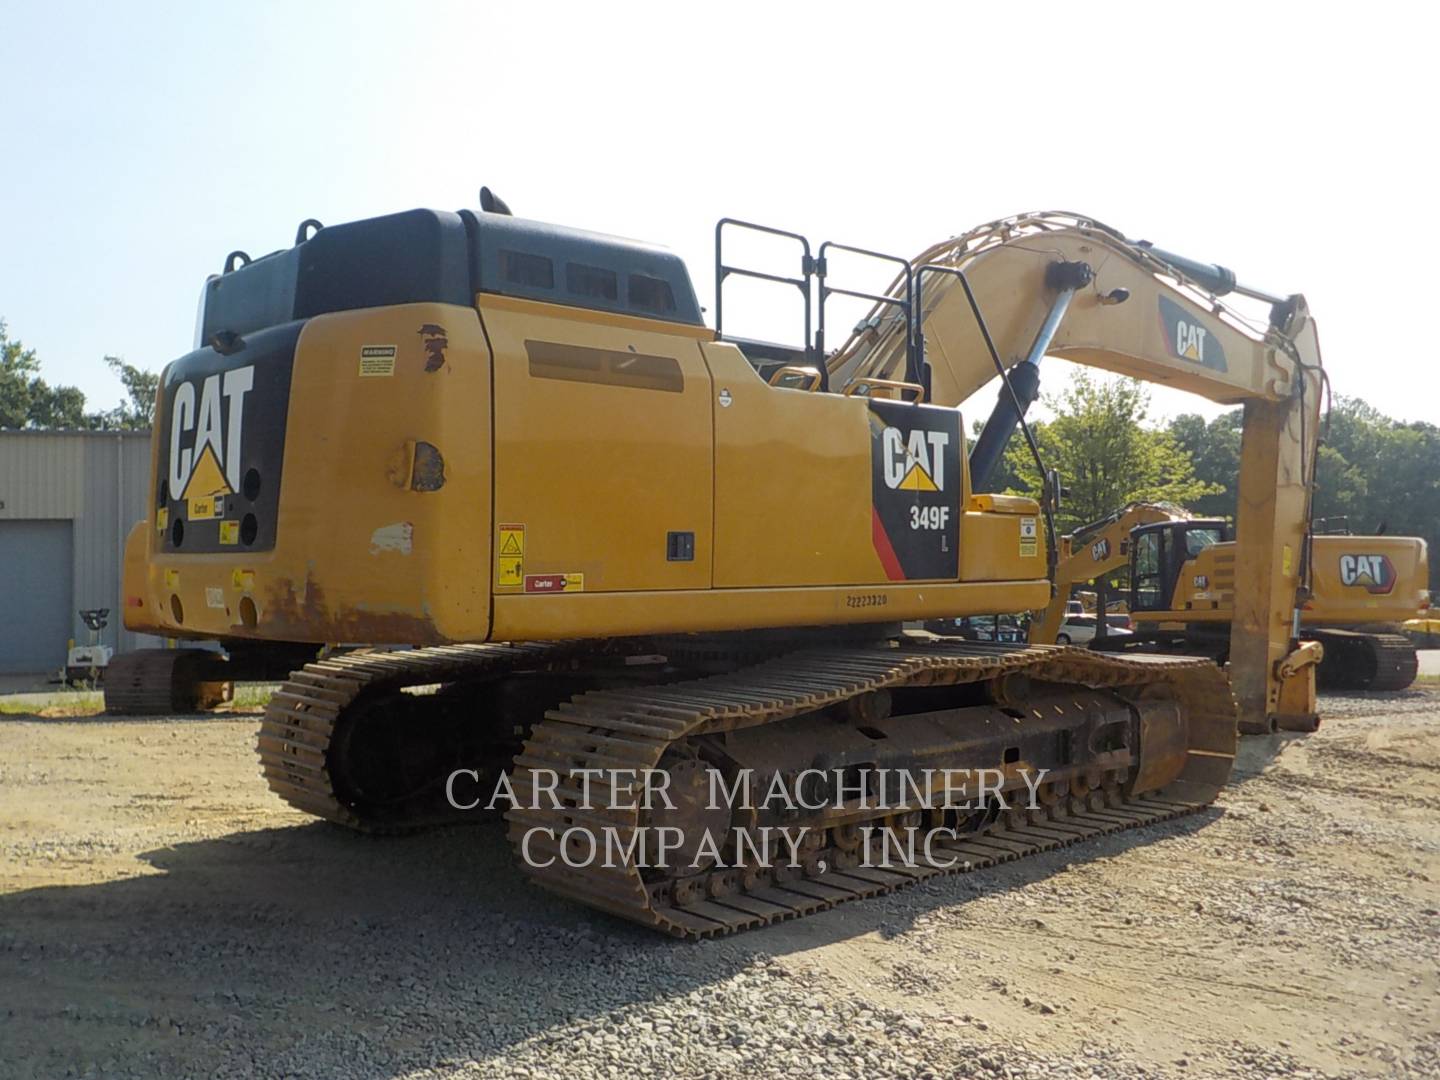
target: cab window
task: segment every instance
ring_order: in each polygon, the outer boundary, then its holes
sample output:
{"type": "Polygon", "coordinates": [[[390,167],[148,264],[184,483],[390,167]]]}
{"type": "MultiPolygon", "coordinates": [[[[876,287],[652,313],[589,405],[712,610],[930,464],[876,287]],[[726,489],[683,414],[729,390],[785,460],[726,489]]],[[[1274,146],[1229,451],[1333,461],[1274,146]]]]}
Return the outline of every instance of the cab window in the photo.
{"type": "Polygon", "coordinates": [[[1161,544],[1162,534],[1158,532],[1143,533],[1135,540],[1134,555],[1134,577],[1132,584],[1134,595],[1133,607],[1143,610],[1155,610],[1162,606],[1161,544]]]}

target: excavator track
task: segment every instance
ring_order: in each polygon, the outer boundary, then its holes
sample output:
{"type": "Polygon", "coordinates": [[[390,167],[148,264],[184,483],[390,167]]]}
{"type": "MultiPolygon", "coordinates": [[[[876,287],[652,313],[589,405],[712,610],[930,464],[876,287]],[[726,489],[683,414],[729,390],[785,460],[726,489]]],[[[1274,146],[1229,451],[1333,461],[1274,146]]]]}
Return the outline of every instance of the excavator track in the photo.
{"type": "Polygon", "coordinates": [[[1405,689],[1413,683],[1418,671],[1418,657],[1414,643],[1404,635],[1395,633],[1370,633],[1358,631],[1326,629],[1308,632],[1305,637],[1320,641],[1326,650],[1326,655],[1317,672],[1317,681],[1322,688],[1336,690],[1393,691],[1405,689]]]}
{"type": "Polygon", "coordinates": [[[125,715],[163,715],[204,711],[225,703],[233,697],[233,683],[228,676],[225,659],[212,651],[197,649],[144,649],[116,655],[107,666],[103,682],[105,708],[107,713],[125,715]]]}
{"type": "Polygon", "coordinates": [[[378,812],[344,793],[343,765],[334,758],[334,745],[341,719],[368,701],[423,685],[494,680],[518,670],[544,669],[576,653],[574,644],[530,643],[521,645],[475,644],[435,647],[390,653],[364,652],[314,662],[293,673],[268,703],[257,741],[262,770],[270,788],[296,809],[359,831],[377,833],[405,831],[441,820],[378,812]]]}
{"type": "MultiPolygon", "coordinates": [[[[810,648],[719,675],[588,690],[547,711],[505,766],[516,803],[505,815],[522,872],[550,891],[682,938],[710,937],[806,914],[846,901],[885,893],[939,873],[967,871],[1192,812],[1209,803],[1228,777],[1236,740],[1236,708],[1225,677],[1208,661],[1147,655],[1120,659],[1066,646],[1004,647],[924,636],[881,643],[810,648]],[[830,823],[809,839],[799,864],[718,867],[675,880],[633,864],[568,866],[565,859],[534,859],[563,852],[562,831],[632,837],[648,820],[605,785],[597,785],[595,802],[581,804],[568,780],[561,780],[561,808],[546,808],[534,798],[547,771],[569,778],[575,769],[662,769],[697,785],[705,767],[693,744],[709,737],[743,738],[783,731],[785,722],[835,724],[834,716],[868,717],[876,696],[909,691],[951,693],[968,685],[1025,706],[1041,725],[1054,714],[1122,711],[1155,696],[1181,720],[1177,727],[1138,721],[1141,741],[1135,770],[1087,773],[1094,785],[1075,779],[1042,807],[991,815],[922,858],[871,865],[857,856],[856,822],[830,823]],[[1159,773],[1145,763],[1147,754],[1162,761],[1159,773]]],[[[384,833],[455,820],[462,815],[415,813],[414,804],[368,800],[344,753],[348,733],[379,713],[402,712],[400,735],[409,744],[426,741],[405,709],[442,705],[445,689],[493,685],[518,674],[550,680],[626,648],[614,642],[464,645],[346,656],[312,663],[293,673],[266,710],[257,742],[263,770],[271,789],[299,810],[359,831],[384,833]]],[[[890,807],[872,822],[894,834],[925,822],[924,808],[890,807]]],[[[1021,729],[1027,710],[1010,707],[1001,723],[1021,729]]],[[[911,730],[924,716],[895,717],[896,731],[911,730]]],[[[398,752],[381,750],[384,765],[400,767],[398,752]]]]}
{"type": "MultiPolygon", "coordinates": [[[[804,915],[845,902],[888,892],[937,874],[970,870],[1196,811],[1211,802],[1229,774],[1236,741],[1236,707],[1225,676],[1209,661],[1148,655],[1115,659],[1078,648],[1043,646],[1017,648],[920,639],[892,647],[809,649],[724,675],[665,685],[586,693],[550,712],[532,732],[511,773],[517,805],[505,814],[521,869],[538,885],[569,898],[682,938],[711,937],[804,915]],[[705,737],[782,723],[895,689],[1001,681],[1018,676],[1021,688],[1041,683],[1061,687],[1084,709],[1104,705],[1103,695],[1074,688],[1167,694],[1181,711],[1180,738],[1170,749],[1184,760],[1158,790],[1143,786],[1144,766],[1122,786],[1072,787],[1044,808],[1009,812],[940,845],[943,854],[878,866],[856,858],[853,822],[818,831],[801,864],[715,864],[715,869],[679,878],[656,877],[632,860],[592,857],[600,844],[631,842],[647,822],[643,802],[630,791],[599,783],[580,797],[569,780],[555,786],[551,778],[583,775],[574,770],[659,770],[670,760],[670,774],[698,784],[693,747],[705,737]],[[558,808],[537,797],[543,789],[560,795],[558,808]]],[[[886,830],[914,829],[926,819],[924,810],[906,807],[873,820],[886,830]]]]}

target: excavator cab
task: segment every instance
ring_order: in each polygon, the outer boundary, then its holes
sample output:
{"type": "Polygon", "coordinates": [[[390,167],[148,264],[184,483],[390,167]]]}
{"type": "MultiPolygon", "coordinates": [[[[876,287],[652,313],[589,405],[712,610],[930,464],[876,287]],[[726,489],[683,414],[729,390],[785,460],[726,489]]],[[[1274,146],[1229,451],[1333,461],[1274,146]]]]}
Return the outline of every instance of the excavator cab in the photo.
{"type": "Polygon", "coordinates": [[[1130,544],[1130,611],[1173,610],[1181,572],[1184,565],[1210,546],[1233,539],[1230,525],[1220,519],[1156,522],[1132,530],[1130,544]]]}

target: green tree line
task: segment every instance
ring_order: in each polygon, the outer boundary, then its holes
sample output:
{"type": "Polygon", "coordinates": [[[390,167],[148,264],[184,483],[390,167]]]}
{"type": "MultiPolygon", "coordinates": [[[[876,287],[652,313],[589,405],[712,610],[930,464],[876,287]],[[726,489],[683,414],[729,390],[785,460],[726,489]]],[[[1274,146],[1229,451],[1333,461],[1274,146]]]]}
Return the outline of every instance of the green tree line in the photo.
{"type": "MultiPolygon", "coordinates": [[[[1060,469],[1067,496],[1057,526],[1065,532],[1136,500],[1176,502],[1204,516],[1233,518],[1236,513],[1243,410],[1236,408],[1208,421],[1196,414],[1179,414],[1162,426],[1148,423],[1149,395],[1140,381],[1099,379],[1081,370],[1064,393],[1045,399],[1053,418],[1031,424],[1047,466],[1060,469]]],[[[1440,427],[1430,423],[1396,421],[1358,398],[1337,397],[1322,425],[1314,505],[1317,529],[1372,534],[1379,531],[1426,538],[1431,554],[1431,590],[1440,593],[1440,427]]],[[[995,487],[1031,495],[1039,490],[1038,475],[1029,448],[1020,437],[1013,439],[995,487]]]]}
{"type": "Polygon", "coordinates": [[[87,412],[85,396],[77,387],[52,385],[40,375],[40,361],[33,348],[26,348],[20,340],[11,338],[4,320],[0,318],[0,429],[145,429],[151,425],[159,375],[136,367],[115,356],[104,356],[104,362],[120,377],[127,398],[113,409],[87,412]]]}

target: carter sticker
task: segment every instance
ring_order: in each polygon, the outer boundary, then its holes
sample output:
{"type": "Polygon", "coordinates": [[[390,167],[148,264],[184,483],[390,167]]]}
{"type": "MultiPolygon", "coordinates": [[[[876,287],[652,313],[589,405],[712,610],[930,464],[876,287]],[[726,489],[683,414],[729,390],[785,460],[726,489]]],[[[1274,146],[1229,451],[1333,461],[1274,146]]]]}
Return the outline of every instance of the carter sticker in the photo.
{"type": "Polygon", "coordinates": [[[580,573],[524,575],[524,592],[529,593],[551,593],[584,591],[584,575],[580,573]]]}

